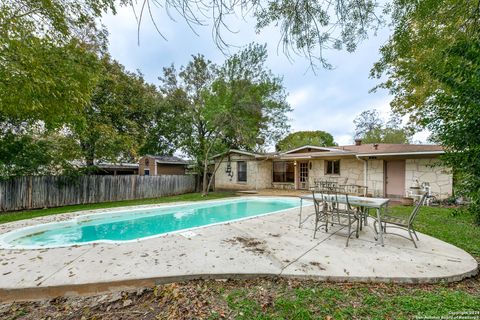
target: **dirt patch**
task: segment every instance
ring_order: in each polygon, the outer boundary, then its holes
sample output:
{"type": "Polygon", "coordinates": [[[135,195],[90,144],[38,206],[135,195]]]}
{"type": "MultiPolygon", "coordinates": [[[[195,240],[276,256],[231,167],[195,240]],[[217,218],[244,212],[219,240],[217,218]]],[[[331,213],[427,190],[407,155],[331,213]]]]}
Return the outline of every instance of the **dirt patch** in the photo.
{"type": "Polygon", "coordinates": [[[265,254],[269,252],[269,251],[266,247],[266,242],[255,238],[245,237],[233,237],[235,238],[228,239],[223,242],[229,243],[235,245],[239,244],[248,251],[253,252],[259,254],[265,254]]]}

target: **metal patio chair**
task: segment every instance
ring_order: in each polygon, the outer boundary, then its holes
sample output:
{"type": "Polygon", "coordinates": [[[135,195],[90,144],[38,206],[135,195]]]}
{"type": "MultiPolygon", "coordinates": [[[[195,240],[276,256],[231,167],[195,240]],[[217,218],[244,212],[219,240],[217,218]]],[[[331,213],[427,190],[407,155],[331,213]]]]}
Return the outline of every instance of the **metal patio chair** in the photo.
{"type": "Polygon", "coordinates": [[[316,236],[316,232],[323,226],[325,226],[325,230],[328,230],[328,215],[329,213],[328,208],[328,204],[325,200],[323,192],[326,192],[319,188],[313,188],[312,191],[315,213],[315,218],[314,239],[316,236]]]}
{"type": "MultiPolygon", "coordinates": [[[[419,241],[419,239],[414,228],[414,223],[417,216],[420,208],[423,204],[427,197],[427,193],[424,193],[419,201],[414,208],[412,212],[408,218],[404,218],[393,216],[387,215],[381,216],[381,227],[384,234],[387,234],[387,228],[394,228],[404,230],[408,232],[409,238],[403,235],[398,233],[388,233],[390,234],[399,236],[404,238],[413,242],[415,249],[417,246],[413,236],[415,236],[416,240],[419,241]]],[[[374,225],[374,229],[376,234],[378,234],[377,225],[378,222],[375,219],[374,225]]]]}
{"type": "MultiPolygon", "coordinates": [[[[344,193],[349,195],[350,196],[354,196],[365,197],[367,194],[368,187],[360,185],[352,184],[347,184],[345,185],[339,185],[337,188],[337,192],[338,190],[339,194],[344,193]]],[[[362,225],[367,225],[368,212],[369,211],[364,208],[359,208],[358,206],[357,210],[359,215],[360,221],[360,230],[362,230],[362,225]]]]}
{"type": "Polygon", "coordinates": [[[339,225],[347,228],[347,238],[346,245],[348,248],[349,240],[354,233],[357,239],[359,236],[359,215],[357,211],[349,205],[348,194],[339,194],[336,189],[324,189],[322,190],[318,190],[317,193],[313,192],[313,196],[315,204],[315,211],[316,217],[315,222],[314,237],[315,239],[317,231],[323,227],[325,228],[325,232],[328,232],[329,225],[339,225]],[[345,201],[339,202],[339,197],[344,197],[345,201]]]}

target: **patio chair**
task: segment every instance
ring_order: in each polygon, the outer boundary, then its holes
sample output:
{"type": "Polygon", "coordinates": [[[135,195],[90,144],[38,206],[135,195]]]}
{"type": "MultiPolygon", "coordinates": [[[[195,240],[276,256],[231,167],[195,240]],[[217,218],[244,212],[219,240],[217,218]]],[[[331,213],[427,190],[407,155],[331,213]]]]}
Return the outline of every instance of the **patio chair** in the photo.
{"type": "Polygon", "coordinates": [[[328,204],[325,200],[323,192],[324,190],[317,188],[312,190],[315,213],[315,218],[314,239],[316,236],[316,232],[323,226],[325,226],[325,230],[328,230],[328,204]]]}
{"type": "MultiPolygon", "coordinates": [[[[417,246],[413,236],[413,234],[418,242],[419,239],[414,228],[414,223],[417,216],[420,208],[423,204],[427,196],[427,193],[424,193],[419,201],[414,208],[412,212],[408,218],[404,218],[386,215],[381,217],[382,229],[383,233],[387,235],[387,228],[394,228],[404,230],[408,232],[409,238],[403,235],[398,233],[388,233],[390,234],[399,236],[404,238],[413,242],[415,249],[417,246]]],[[[374,225],[374,229],[376,234],[378,234],[377,225],[378,222],[375,219],[374,225]]]]}
{"type": "MultiPolygon", "coordinates": [[[[354,196],[365,197],[367,193],[367,189],[368,190],[366,186],[357,185],[353,184],[347,184],[345,185],[341,185],[337,186],[337,190],[339,194],[347,194],[350,196],[354,196]]],[[[360,220],[360,230],[362,230],[362,225],[367,225],[368,211],[364,209],[360,208],[357,208],[358,213],[360,220]]]]}
{"type": "Polygon", "coordinates": [[[359,216],[356,210],[351,207],[348,200],[348,194],[339,194],[335,189],[326,189],[318,192],[317,194],[313,193],[314,202],[316,202],[315,209],[316,216],[315,223],[314,238],[316,237],[316,233],[320,228],[325,227],[325,232],[328,232],[329,225],[339,225],[347,228],[347,238],[346,245],[348,248],[349,240],[354,233],[357,239],[359,236],[359,216]],[[338,197],[345,197],[344,201],[340,202],[338,197]],[[351,230],[353,226],[355,230],[351,230]]]}

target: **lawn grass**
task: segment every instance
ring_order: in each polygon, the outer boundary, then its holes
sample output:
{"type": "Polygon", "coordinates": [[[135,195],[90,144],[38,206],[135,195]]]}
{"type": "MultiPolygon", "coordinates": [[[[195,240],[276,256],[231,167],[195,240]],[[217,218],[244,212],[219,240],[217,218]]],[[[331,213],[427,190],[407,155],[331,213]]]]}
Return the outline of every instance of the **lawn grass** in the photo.
{"type": "Polygon", "coordinates": [[[467,311],[479,311],[480,296],[478,281],[476,286],[470,281],[469,285],[405,285],[383,284],[338,284],[309,281],[290,281],[282,280],[274,282],[273,286],[265,281],[254,282],[249,286],[232,288],[226,295],[227,307],[235,314],[234,319],[383,319],[411,319],[416,316],[431,317],[445,317],[454,312],[467,311]]]}
{"type": "MultiPolygon", "coordinates": [[[[425,206],[421,207],[414,225],[416,230],[452,244],[468,252],[473,256],[480,260],[480,227],[475,224],[475,214],[452,208],[432,207],[425,206]]],[[[414,207],[406,206],[394,206],[389,209],[389,214],[404,217],[408,217],[412,211],[414,207]]]]}
{"type": "Polygon", "coordinates": [[[208,194],[208,196],[204,197],[199,193],[190,193],[173,196],[168,196],[157,198],[144,199],[109,202],[90,204],[74,205],[62,207],[13,212],[5,213],[0,214],[0,224],[21,220],[51,215],[75,212],[79,211],[109,208],[138,205],[160,204],[165,203],[183,201],[195,201],[212,200],[235,196],[235,193],[231,192],[212,192],[208,194]]]}

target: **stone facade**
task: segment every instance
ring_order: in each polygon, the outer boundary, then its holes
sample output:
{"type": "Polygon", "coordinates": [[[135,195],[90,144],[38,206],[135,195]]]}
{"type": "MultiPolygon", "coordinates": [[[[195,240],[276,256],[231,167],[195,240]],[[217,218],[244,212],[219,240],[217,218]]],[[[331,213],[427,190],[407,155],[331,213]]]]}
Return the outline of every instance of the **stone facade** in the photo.
{"type": "MultiPolygon", "coordinates": [[[[367,160],[367,181],[368,193],[375,197],[384,197],[384,160],[371,159],[373,160],[367,160]]],[[[361,184],[363,185],[363,181],[361,184]]]]}
{"type": "Polygon", "coordinates": [[[253,190],[271,188],[272,186],[272,160],[258,160],[251,156],[239,154],[230,154],[230,162],[226,158],[220,164],[216,162],[218,168],[215,175],[215,189],[221,189],[245,190],[249,189],[253,190]],[[245,182],[238,181],[237,166],[237,161],[246,161],[247,167],[247,181],[245,182]],[[230,163],[231,171],[231,175],[228,175],[226,171],[228,163],[230,163]]]}
{"type": "MultiPolygon", "coordinates": [[[[252,190],[271,188],[284,189],[293,189],[298,188],[297,183],[273,183],[273,163],[271,159],[264,160],[257,159],[253,156],[238,154],[230,154],[231,177],[226,172],[228,159],[224,159],[221,164],[216,163],[219,167],[215,176],[215,189],[252,190]],[[247,182],[239,182],[237,175],[237,161],[247,161],[247,182]]],[[[439,160],[428,158],[421,159],[405,159],[405,189],[404,196],[409,195],[410,187],[416,185],[416,181],[429,183],[431,187],[431,192],[440,199],[446,198],[452,194],[452,172],[439,164],[439,160]]],[[[309,175],[309,185],[313,187],[315,179],[327,179],[333,177],[338,178],[341,183],[364,185],[364,178],[365,162],[354,157],[350,158],[340,158],[340,175],[325,175],[325,159],[316,159],[308,161],[309,175]]],[[[367,164],[367,181],[368,193],[375,197],[384,197],[385,160],[379,159],[368,159],[367,164]]],[[[298,164],[295,173],[295,181],[298,181],[298,164]]]]}
{"type": "Polygon", "coordinates": [[[327,179],[332,177],[337,178],[341,181],[345,181],[349,184],[356,184],[363,185],[363,162],[359,160],[355,159],[348,158],[340,159],[340,175],[325,174],[325,160],[311,160],[312,166],[310,171],[309,169],[309,184],[313,187],[315,179],[327,179]]]}
{"type": "Polygon", "coordinates": [[[415,186],[424,182],[428,182],[430,185],[431,191],[437,198],[444,199],[452,195],[453,183],[452,173],[451,170],[441,165],[439,160],[435,159],[406,159],[406,168],[405,191],[407,195],[410,190],[410,187],[415,186]]]}

